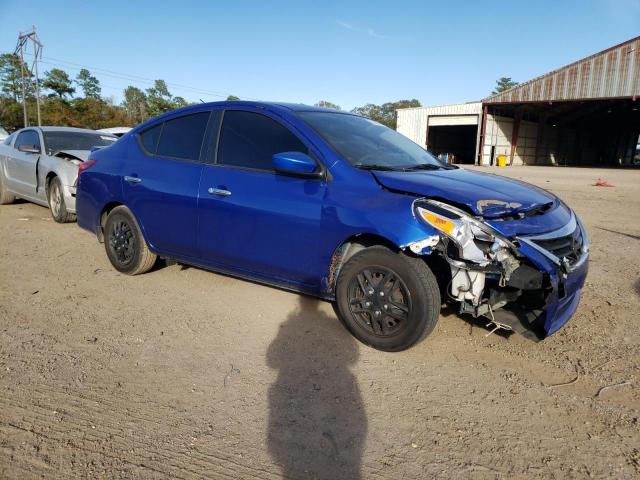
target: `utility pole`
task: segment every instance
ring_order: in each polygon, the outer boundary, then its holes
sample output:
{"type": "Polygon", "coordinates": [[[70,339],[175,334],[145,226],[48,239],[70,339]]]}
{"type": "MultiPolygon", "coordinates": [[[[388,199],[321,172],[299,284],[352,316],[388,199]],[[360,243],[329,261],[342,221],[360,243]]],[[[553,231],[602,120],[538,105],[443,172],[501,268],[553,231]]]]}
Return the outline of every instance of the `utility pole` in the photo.
{"type": "Polygon", "coordinates": [[[33,49],[33,61],[32,68],[35,72],[35,88],[37,111],[37,116],[38,126],[41,126],[41,105],[39,83],[39,75],[38,62],[42,56],[42,44],[37,35],[35,26],[32,26],[32,31],[19,34],[17,43],[14,54],[19,55],[21,63],[21,77],[23,104],[24,126],[28,127],[28,121],[26,99],[26,90],[25,86],[27,81],[31,82],[31,75],[29,70],[25,68],[24,55],[27,50],[30,41],[33,49]]]}

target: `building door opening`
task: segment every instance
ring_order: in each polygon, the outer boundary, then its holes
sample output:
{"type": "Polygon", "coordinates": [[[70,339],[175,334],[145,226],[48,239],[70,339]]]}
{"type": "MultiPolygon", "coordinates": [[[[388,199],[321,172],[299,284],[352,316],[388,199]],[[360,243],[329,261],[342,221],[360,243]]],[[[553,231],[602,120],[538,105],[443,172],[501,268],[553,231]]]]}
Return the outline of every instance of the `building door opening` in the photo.
{"type": "Polygon", "coordinates": [[[440,155],[449,154],[450,159],[452,154],[454,158],[454,163],[467,164],[475,164],[475,152],[478,125],[440,125],[436,126],[429,126],[428,130],[427,147],[429,151],[436,155],[440,155]]]}

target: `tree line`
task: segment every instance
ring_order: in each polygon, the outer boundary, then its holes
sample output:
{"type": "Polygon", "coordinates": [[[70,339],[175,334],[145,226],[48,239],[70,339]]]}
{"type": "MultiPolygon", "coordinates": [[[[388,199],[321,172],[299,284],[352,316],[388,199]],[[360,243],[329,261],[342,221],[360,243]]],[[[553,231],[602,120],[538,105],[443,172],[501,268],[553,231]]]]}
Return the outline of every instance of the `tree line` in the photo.
{"type": "MultiPolygon", "coordinates": [[[[165,81],[160,79],[155,81],[152,86],[144,90],[134,86],[129,86],[124,89],[121,103],[116,104],[112,98],[102,96],[100,81],[86,69],[81,69],[74,78],[60,68],[52,68],[40,79],[42,124],[79,127],[96,129],[117,126],[133,126],[155,116],[190,104],[182,97],[171,94],[165,81]]],[[[27,65],[22,65],[19,56],[9,53],[0,55],[0,125],[10,131],[23,127],[23,109],[22,105],[23,89],[26,100],[29,124],[37,124],[36,111],[35,78],[27,65]],[[21,75],[21,68],[25,71],[25,80],[21,75]]],[[[417,99],[406,99],[379,105],[370,103],[353,109],[350,111],[396,129],[396,109],[422,106],[417,99]]],[[[497,81],[497,91],[502,91],[516,85],[511,79],[503,77],[497,81]]],[[[340,106],[329,101],[323,100],[316,103],[316,106],[341,110],[340,106]]],[[[229,95],[226,100],[240,100],[235,95],[229,95]]]]}
{"type": "MultiPolygon", "coordinates": [[[[130,85],[123,92],[123,101],[117,105],[112,98],[102,96],[102,91],[99,80],[86,69],[81,69],[74,78],[62,69],[52,67],[39,81],[40,88],[42,124],[96,129],[117,126],[133,126],[147,119],[176,108],[188,105],[186,99],[171,94],[164,80],[156,80],[152,86],[144,90],[130,85]]],[[[21,65],[20,57],[13,54],[1,54],[0,59],[0,125],[9,130],[21,128],[24,124],[22,98],[26,99],[28,121],[31,126],[37,124],[36,94],[35,77],[26,64],[21,65]],[[26,72],[23,78],[21,71],[26,72]]]]}

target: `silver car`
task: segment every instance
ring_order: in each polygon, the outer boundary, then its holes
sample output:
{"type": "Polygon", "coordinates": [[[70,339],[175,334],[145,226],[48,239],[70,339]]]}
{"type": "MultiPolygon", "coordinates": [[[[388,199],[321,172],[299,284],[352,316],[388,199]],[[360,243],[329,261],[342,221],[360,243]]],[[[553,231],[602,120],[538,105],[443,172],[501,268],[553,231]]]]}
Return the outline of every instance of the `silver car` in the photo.
{"type": "Polygon", "coordinates": [[[87,159],[92,148],[108,146],[116,141],[117,137],[92,130],[64,127],[28,127],[12,133],[0,146],[0,204],[8,204],[18,197],[50,208],[53,217],[56,222],[63,223],[75,220],[75,199],[78,168],[87,159]]]}

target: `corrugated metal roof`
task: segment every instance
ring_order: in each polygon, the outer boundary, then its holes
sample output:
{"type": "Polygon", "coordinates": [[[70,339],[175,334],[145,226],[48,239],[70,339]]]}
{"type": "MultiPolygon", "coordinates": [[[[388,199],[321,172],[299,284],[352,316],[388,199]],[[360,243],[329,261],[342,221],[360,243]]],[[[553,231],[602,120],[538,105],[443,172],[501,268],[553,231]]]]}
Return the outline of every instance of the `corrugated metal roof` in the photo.
{"type": "Polygon", "coordinates": [[[627,97],[640,96],[640,36],[541,76],[483,100],[484,103],[510,103],[571,100],[627,97]]]}

